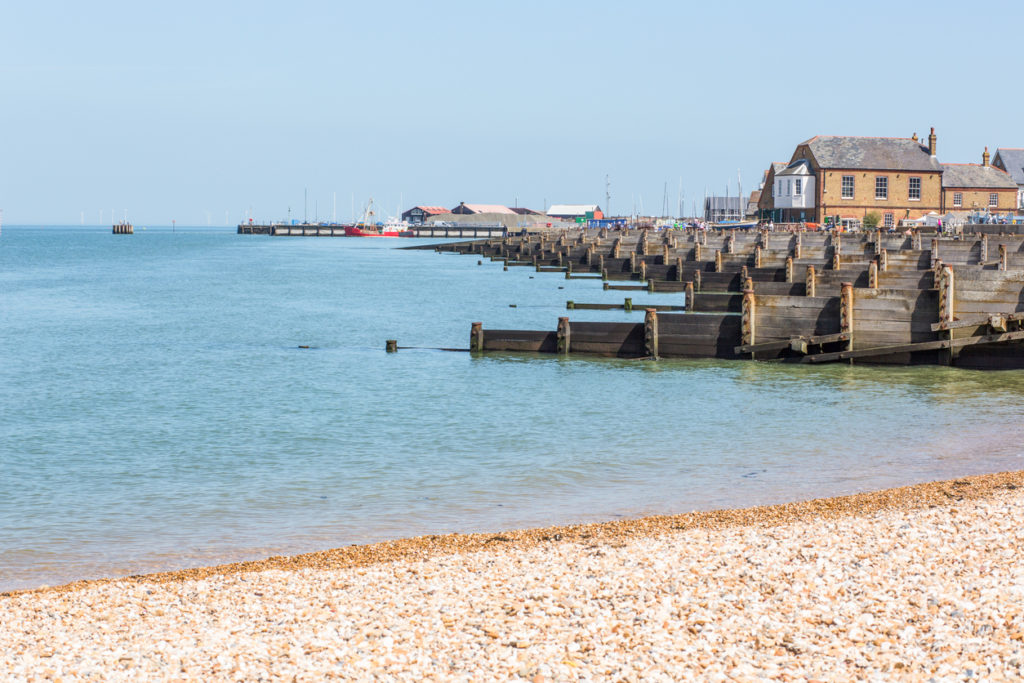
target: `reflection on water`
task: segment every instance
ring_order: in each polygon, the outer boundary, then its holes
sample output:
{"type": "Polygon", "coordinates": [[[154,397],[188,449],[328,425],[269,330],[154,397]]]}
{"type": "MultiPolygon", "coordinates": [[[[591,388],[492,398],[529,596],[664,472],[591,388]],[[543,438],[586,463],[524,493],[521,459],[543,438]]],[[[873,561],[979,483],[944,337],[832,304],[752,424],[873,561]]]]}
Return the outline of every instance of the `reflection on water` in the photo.
{"type": "MultiPolygon", "coordinates": [[[[0,429],[0,588],[253,558],[425,533],[485,530],[779,502],[1021,467],[1023,372],[984,373],[933,367],[810,366],[716,361],[634,361],[408,350],[386,355],[383,340],[394,337],[404,346],[465,348],[473,319],[491,328],[554,329],[567,301],[621,301],[598,284],[429,252],[395,250],[406,243],[350,239],[273,239],[201,230],[110,236],[104,231],[6,228],[0,239],[0,348],[0,394],[5,416],[0,429]]],[[[575,320],[643,320],[642,304],[676,302],[672,294],[633,293],[638,311],[572,311],[575,320]]]]}

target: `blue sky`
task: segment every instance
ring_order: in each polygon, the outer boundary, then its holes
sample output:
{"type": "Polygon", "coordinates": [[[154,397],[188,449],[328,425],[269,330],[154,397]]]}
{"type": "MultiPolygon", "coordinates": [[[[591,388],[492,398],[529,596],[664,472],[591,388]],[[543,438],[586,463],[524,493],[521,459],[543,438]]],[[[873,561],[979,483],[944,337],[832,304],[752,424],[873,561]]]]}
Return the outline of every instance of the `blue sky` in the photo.
{"type": "Polygon", "coordinates": [[[936,126],[940,161],[979,162],[983,147],[1024,147],[1019,55],[1009,51],[1018,42],[998,37],[1024,24],[1022,2],[717,2],[370,2],[48,2],[6,3],[0,11],[0,204],[6,224],[108,224],[112,213],[144,225],[233,225],[250,213],[258,219],[301,218],[306,215],[344,219],[369,197],[390,211],[415,204],[500,203],[542,208],[545,203],[605,203],[605,176],[611,176],[611,211],[661,213],[665,184],[674,210],[681,178],[687,208],[706,191],[735,193],[738,170],[749,193],[771,160],[787,160],[798,142],[818,134],[909,136],[936,126]]]}

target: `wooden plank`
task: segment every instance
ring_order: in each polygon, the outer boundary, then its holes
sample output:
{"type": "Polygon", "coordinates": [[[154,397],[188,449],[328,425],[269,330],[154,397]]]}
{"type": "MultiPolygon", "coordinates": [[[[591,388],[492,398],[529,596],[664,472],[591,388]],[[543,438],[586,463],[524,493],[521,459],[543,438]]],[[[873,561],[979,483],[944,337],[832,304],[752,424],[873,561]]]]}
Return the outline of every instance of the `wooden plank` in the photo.
{"type": "Polygon", "coordinates": [[[900,353],[956,348],[981,344],[995,344],[1024,339],[1024,331],[1020,331],[947,340],[942,340],[860,349],[807,356],[803,361],[813,363],[867,357],[874,357],[900,353]]]}
{"type": "Polygon", "coordinates": [[[806,335],[790,337],[786,340],[761,343],[735,347],[736,353],[754,353],[761,351],[781,350],[790,348],[792,342],[798,341],[813,345],[823,344],[849,340],[851,336],[849,333],[836,333],[834,334],[811,336],[806,335]]]}

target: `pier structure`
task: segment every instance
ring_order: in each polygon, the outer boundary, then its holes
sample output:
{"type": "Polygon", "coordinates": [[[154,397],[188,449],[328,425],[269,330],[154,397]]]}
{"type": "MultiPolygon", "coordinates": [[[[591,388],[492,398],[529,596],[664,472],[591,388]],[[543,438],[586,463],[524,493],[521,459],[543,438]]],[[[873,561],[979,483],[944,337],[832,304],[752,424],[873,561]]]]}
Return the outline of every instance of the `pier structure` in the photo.
{"type": "MultiPolygon", "coordinates": [[[[346,237],[346,226],[337,224],[262,224],[242,223],[237,226],[237,234],[302,237],[346,237]]],[[[441,225],[428,223],[421,225],[411,225],[401,230],[411,232],[413,237],[432,238],[453,238],[472,239],[501,237],[507,234],[507,228],[502,225],[475,225],[471,224],[441,225]]]]}
{"type": "Polygon", "coordinates": [[[127,235],[134,234],[134,229],[132,224],[126,221],[116,223],[112,225],[112,234],[119,235],[127,235]]]}
{"type": "MultiPolygon", "coordinates": [[[[663,232],[583,230],[446,244],[431,248],[500,261],[506,267],[530,267],[539,272],[562,272],[566,278],[600,280],[605,289],[682,293],[684,312],[634,305],[629,297],[620,308],[645,315],[642,322],[589,322],[560,317],[551,330],[503,330],[472,323],[470,350],[603,355],[638,358],[697,358],[746,359],[809,363],[858,362],[889,364],[937,364],[976,368],[1024,368],[1024,235],[965,234],[957,239],[919,232],[890,234],[879,230],[858,233],[667,230],[663,232]]],[[[607,306],[574,301],[566,304],[570,311],[607,306]]]]}

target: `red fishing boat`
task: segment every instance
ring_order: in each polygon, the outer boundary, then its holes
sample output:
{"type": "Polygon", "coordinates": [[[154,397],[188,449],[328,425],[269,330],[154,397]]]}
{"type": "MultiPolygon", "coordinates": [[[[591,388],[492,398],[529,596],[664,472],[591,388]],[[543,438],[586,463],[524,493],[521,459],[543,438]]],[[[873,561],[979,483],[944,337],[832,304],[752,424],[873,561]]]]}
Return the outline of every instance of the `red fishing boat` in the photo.
{"type": "Polygon", "coordinates": [[[345,226],[345,235],[360,237],[414,237],[415,233],[406,222],[395,219],[389,219],[381,224],[374,221],[375,213],[371,197],[360,221],[352,225],[345,226]]]}

